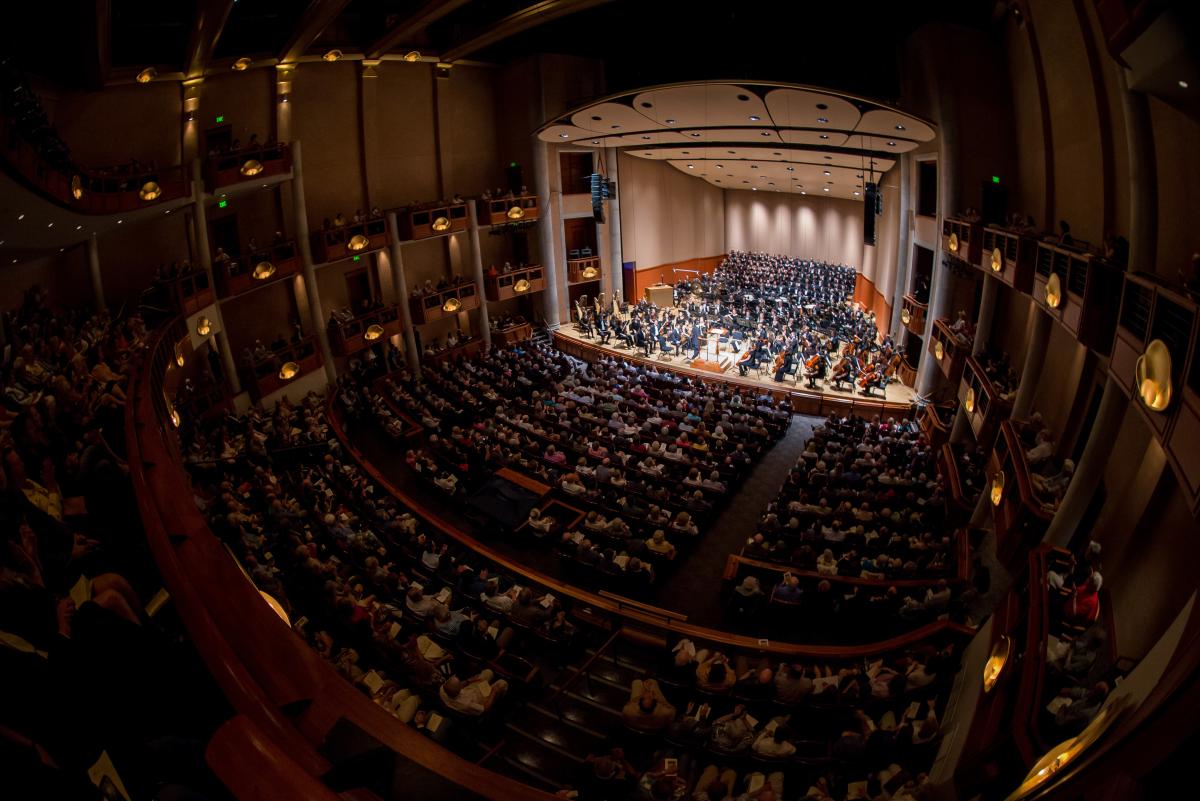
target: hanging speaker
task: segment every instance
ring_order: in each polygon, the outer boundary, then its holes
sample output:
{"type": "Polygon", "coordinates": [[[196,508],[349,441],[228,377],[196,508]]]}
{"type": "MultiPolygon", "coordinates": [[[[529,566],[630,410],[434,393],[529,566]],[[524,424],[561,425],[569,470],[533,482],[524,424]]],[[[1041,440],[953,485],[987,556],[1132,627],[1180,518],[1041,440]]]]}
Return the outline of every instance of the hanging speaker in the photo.
{"type": "Polygon", "coordinates": [[[876,218],[880,200],[877,183],[869,182],[865,184],[865,191],[863,207],[863,239],[864,245],[874,246],[876,242],[876,218]]]}

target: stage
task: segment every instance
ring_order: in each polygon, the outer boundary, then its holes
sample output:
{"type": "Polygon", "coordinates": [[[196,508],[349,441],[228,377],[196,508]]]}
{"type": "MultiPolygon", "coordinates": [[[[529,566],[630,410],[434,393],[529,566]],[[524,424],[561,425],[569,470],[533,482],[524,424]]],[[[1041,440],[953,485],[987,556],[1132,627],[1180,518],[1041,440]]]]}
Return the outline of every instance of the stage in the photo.
{"type": "Polygon", "coordinates": [[[560,350],[587,361],[594,361],[602,356],[610,356],[627,361],[699,377],[707,381],[718,380],[737,386],[758,388],[770,391],[777,398],[789,397],[796,413],[826,415],[835,411],[842,413],[850,411],[867,416],[875,414],[907,415],[917,395],[912,388],[896,382],[889,385],[883,398],[877,391],[870,396],[861,394],[858,388],[839,390],[824,381],[817,382],[817,389],[809,389],[803,377],[795,384],[789,377],[782,382],[775,382],[770,374],[751,369],[746,376],[741,376],[733,363],[736,354],[721,352],[719,363],[706,357],[705,352],[694,362],[686,356],[666,358],[657,353],[647,358],[640,350],[601,345],[597,338],[586,338],[572,323],[562,326],[553,332],[555,344],[560,350]]]}

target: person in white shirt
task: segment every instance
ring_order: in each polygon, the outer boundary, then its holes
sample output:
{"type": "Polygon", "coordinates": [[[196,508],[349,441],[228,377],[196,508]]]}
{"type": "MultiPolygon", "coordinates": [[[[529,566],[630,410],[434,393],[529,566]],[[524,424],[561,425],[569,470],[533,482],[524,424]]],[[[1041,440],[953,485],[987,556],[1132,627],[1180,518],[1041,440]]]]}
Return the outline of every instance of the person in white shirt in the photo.
{"type": "Polygon", "coordinates": [[[490,669],[485,669],[479,674],[464,681],[455,676],[450,677],[439,687],[439,696],[443,704],[449,709],[466,715],[479,716],[490,710],[497,701],[508,689],[507,682],[501,679],[493,682],[494,674],[490,669]]]}
{"type": "Polygon", "coordinates": [[[789,740],[790,732],[783,718],[779,718],[761,732],[753,743],[752,748],[757,754],[771,758],[781,758],[790,756],[796,752],[796,746],[789,740]]]}

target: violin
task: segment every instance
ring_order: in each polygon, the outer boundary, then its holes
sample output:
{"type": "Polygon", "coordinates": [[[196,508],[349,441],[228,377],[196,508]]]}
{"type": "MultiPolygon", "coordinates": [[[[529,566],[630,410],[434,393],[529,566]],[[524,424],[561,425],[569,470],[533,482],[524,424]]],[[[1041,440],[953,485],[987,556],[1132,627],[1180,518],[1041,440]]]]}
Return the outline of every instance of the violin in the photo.
{"type": "Polygon", "coordinates": [[[820,353],[816,353],[805,362],[805,368],[810,371],[816,369],[820,363],[821,357],[820,353]]]}
{"type": "Polygon", "coordinates": [[[774,361],[773,372],[777,372],[783,369],[784,365],[789,354],[789,350],[785,350],[781,351],[774,361]]]}

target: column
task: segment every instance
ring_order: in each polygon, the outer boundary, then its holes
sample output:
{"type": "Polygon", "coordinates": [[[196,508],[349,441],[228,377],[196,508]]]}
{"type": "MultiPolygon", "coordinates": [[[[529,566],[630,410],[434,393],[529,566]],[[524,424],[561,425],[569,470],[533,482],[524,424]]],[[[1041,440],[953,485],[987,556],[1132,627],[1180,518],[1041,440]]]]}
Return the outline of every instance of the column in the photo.
{"type": "Polygon", "coordinates": [[[1155,143],[1148,102],[1145,94],[1127,89],[1125,70],[1117,70],[1117,76],[1123,102],[1126,138],[1129,156],[1129,195],[1130,199],[1129,256],[1129,269],[1153,272],[1156,264],[1158,201],[1155,143]]]}
{"type": "MultiPolygon", "coordinates": [[[[400,309],[400,314],[405,345],[406,360],[409,370],[419,379],[421,372],[419,354],[416,343],[411,313],[398,226],[395,211],[388,211],[387,218],[391,234],[390,259],[392,274],[392,282],[400,309]]],[[[468,206],[473,209],[475,205],[472,201],[468,206]]]]}
{"type": "Polygon", "coordinates": [[[1066,549],[1103,476],[1105,467],[1110,457],[1127,409],[1129,401],[1110,377],[1106,382],[1100,405],[1086,444],[1064,496],[1047,530],[1044,542],[1066,549]]]}
{"type": "MultiPolygon", "coordinates": [[[[201,267],[208,275],[209,285],[215,289],[216,284],[213,277],[211,252],[207,228],[207,215],[204,196],[201,162],[197,159],[192,162],[193,184],[192,198],[193,202],[193,220],[195,227],[195,239],[201,267]]],[[[212,306],[218,329],[215,336],[223,367],[230,390],[236,396],[241,390],[237,367],[227,335],[220,302],[216,301],[212,306]]]]}
{"type": "Polygon", "coordinates": [[[888,330],[894,337],[897,347],[901,349],[906,345],[908,333],[901,321],[903,296],[908,290],[910,266],[911,245],[911,216],[910,212],[911,194],[911,156],[905,155],[900,157],[900,196],[899,239],[895,280],[892,299],[892,314],[888,330]]]}
{"type": "Polygon", "coordinates": [[[1029,416],[1038,381],[1042,372],[1052,321],[1032,299],[1034,324],[1026,350],[1026,355],[1011,415],[1013,419],[1025,419],[1029,416]]]}
{"type": "Polygon", "coordinates": [[[88,241],[88,249],[87,253],[95,306],[98,311],[102,311],[106,308],[106,304],[103,287],[97,235],[93,233],[88,241]]]}
{"type": "Polygon", "coordinates": [[[478,307],[480,332],[483,340],[485,350],[491,348],[491,335],[485,288],[476,204],[473,202],[468,204],[468,232],[470,248],[470,255],[479,303],[478,307]]]}
{"type": "Polygon", "coordinates": [[[317,281],[311,251],[303,178],[300,141],[290,143],[293,168],[293,225],[303,270],[303,277],[308,298],[311,320],[318,343],[328,384],[336,383],[337,376],[320,299],[317,281]]]}
{"type": "Polygon", "coordinates": [[[972,351],[972,356],[977,356],[985,350],[991,338],[991,333],[998,294],[999,281],[991,276],[984,274],[979,314],[977,318],[975,327],[976,331],[972,351]]]}
{"type": "MultiPolygon", "coordinates": [[[[609,298],[623,298],[623,273],[622,240],[619,197],[619,185],[617,185],[618,192],[613,194],[610,200],[608,212],[608,229],[610,237],[610,254],[611,264],[609,272],[609,298]]],[[[608,179],[615,181],[617,177],[618,167],[618,149],[609,147],[605,151],[605,159],[608,170],[608,179]]]]}
{"type": "MultiPolygon", "coordinates": [[[[934,320],[945,318],[949,292],[949,284],[953,280],[944,265],[935,262],[933,267],[929,303],[925,324],[925,334],[922,340],[925,352],[921,354],[915,389],[918,395],[925,396],[932,392],[939,374],[937,363],[928,349],[934,320]]],[[[940,247],[937,254],[941,255],[940,247]]]]}
{"type": "Polygon", "coordinates": [[[539,226],[539,238],[545,287],[543,294],[543,311],[546,327],[552,331],[560,326],[558,271],[557,266],[559,259],[554,243],[553,228],[553,206],[550,191],[550,178],[548,145],[535,137],[534,146],[534,171],[535,185],[541,211],[541,218],[539,226]]]}

